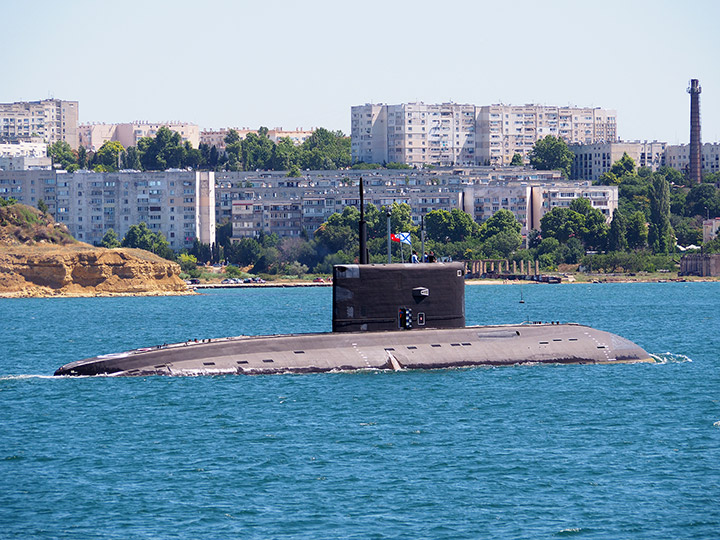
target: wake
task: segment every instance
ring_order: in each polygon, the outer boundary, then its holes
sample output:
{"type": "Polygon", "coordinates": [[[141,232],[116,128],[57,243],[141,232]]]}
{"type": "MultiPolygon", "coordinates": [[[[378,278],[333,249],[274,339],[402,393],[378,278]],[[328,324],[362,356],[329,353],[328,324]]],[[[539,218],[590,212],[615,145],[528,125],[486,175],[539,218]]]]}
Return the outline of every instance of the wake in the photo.
{"type": "Polygon", "coordinates": [[[659,364],[678,363],[692,362],[692,359],[685,355],[681,354],[675,354],[668,352],[658,354],[650,354],[651,358],[655,359],[655,362],[659,364]]]}

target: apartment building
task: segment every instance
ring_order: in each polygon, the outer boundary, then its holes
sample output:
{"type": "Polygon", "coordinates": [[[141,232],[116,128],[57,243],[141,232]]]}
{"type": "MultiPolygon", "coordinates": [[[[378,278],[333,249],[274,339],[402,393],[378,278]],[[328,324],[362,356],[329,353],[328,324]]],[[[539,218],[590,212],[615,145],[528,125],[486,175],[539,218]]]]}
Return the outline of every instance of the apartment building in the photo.
{"type": "MultiPolygon", "coordinates": [[[[670,167],[682,172],[686,172],[689,167],[689,163],[690,145],[667,145],[665,151],[665,164],[670,167]]],[[[720,143],[703,143],[701,149],[702,171],[703,174],[720,172],[720,143]]]]}
{"type": "Polygon", "coordinates": [[[546,183],[542,182],[494,182],[466,186],[461,197],[461,208],[473,217],[476,222],[481,223],[490,218],[495,212],[504,209],[513,213],[522,226],[521,234],[525,235],[532,229],[540,229],[540,219],[548,212],[556,207],[568,207],[573,200],[581,197],[589,199],[593,207],[601,211],[609,224],[614,212],[618,207],[618,186],[592,186],[590,182],[570,182],[566,181],[546,183]]]}
{"type": "Polygon", "coordinates": [[[49,99],[40,101],[5,103],[0,103],[0,139],[14,140],[30,138],[34,136],[39,137],[47,144],[52,144],[59,141],[67,142],[73,149],[77,149],[79,145],[78,126],[78,102],[55,99],[49,99]]]}
{"type": "Polygon", "coordinates": [[[27,139],[18,139],[11,142],[0,142],[0,170],[26,170],[51,169],[51,160],[47,155],[47,151],[48,145],[38,137],[27,139]]]}
{"type": "Polygon", "coordinates": [[[608,142],[617,141],[617,132],[616,111],[597,108],[585,108],[532,105],[515,106],[498,104],[477,108],[477,122],[479,135],[478,152],[479,163],[491,165],[509,165],[515,152],[526,158],[537,141],[549,135],[561,138],[568,144],[583,143],[608,142]]]}
{"type": "Polygon", "coordinates": [[[42,198],[57,221],[66,225],[75,238],[86,243],[99,244],[107,230],[113,229],[121,239],[132,225],[144,222],[155,232],[162,232],[174,250],[192,246],[196,238],[205,243],[213,243],[215,238],[215,181],[213,172],[174,171],[138,172],[97,173],[86,171],[67,173],[60,171],[0,171],[0,197],[7,198],[13,197],[22,203],[36,207],[42,198]]]}
{"type": "Polygon", "coordinates": [[[574,158],[570,178],[596,181],[603,174],[609,171],[612,165],[619,160],[626,154],[634,160],[637,167],[648,167],[655,171],[666,163],[666,143],[656,141],[648,142],[632,141],[634,142],[616,142],[585,144],[577,144],[569,145],[569,149],[573,152],[574,158]]]}
{"type": "Polygon", "coordinates": [[[475,106],[450,103],[438,104],[411,103],[395,105],[370,104],[352,107],[351,142],[353,160],[372,163],[397,162],[417,166],[431,163],[442,166],[465,165],[476,165],[475,106]]]}
{"type": "Polygon", "coordinates": [[[194,148],[198,148],[200,141],[200,130],[196,124],[181,122],[161,122],[157,123],[136,121],[130,123],[108,124],[100,123],[84,124],[78,127],[79,144],[89,150],[96,151],[107,141],[117,141],[125,148],[136,146],[139,140],[144,137],[150,137],[154,138],[161,126],[179,134],[183,142],[189,142],[194,148]]]}
{"type": "Polygon", "coordinates": [[[612,142],[617,140],[616,111],[595,108],[557,107],[534,105],[513,106],[500,104],[487,106],[449,103],[439,104],[408,103],[399,105],[371,104],[351,107],[351,144],[353,161],[370,163],[399,162],[415,166],[430,164],[444,166],[509,165],[515,152],[526,158],[537,140],[549,135],[563,138],[568,143],[612,142]]]}
{"type": "Polygon", "coordinates": [[[568,206],[575,197],[587,197],[609,220],[617,206],[617,186],[591,186],[589,182],[560,181],[553,172],[508,170],[506,180],[498,168],[461,169],[425,171],[309,171],[301,178],[289,178],[277,172],[234,172],[220,173],[171,170],[160,172],[123,171],[115,173],[44,171],[0,171],[0,198],[14,198],[33,207],[43,200],[57,221],[66,225],[78,240],[98,245],[110,227],[122,238],[131,225],[145,221],[151,230],[163,233],[173,249],[190,248],[196,238],[203,243],[214,243],[216,223],[232,222],[233,238],[253,237],[262,232],[288,237],[310,235],[335,212],[340,212],[347,206],[359,206],[358,184],[362,176],[365,186],[365,202],[379,208],[397,203],[409,204],[414,225],[419,225],[422,216],[434,210],[464,209],[480,224],[501,208],[510,210],[522,225],[523,234],[538,227],[544,213],[557,206],[568,206]]]}
{"type": "MultiPolygon", "coordinates": [[[[250,133],[258,134],[258,130],[247,128],[225,128],[217,130],[204,130],[200,132],[200,142],[212,146],[216,146],[219,151],[224,151],[226,146],[225,139],[231,129],[235,130],[242,141],[250,133]]],[[[289,138],[296,146],[303,143],[314,133],[314,129],[308,130],[297,128],[294,130],[284,130],[281,126],[273,129],[269,129],[267,133],[269,139],[277,144],[282,138],[289,138]]]]}

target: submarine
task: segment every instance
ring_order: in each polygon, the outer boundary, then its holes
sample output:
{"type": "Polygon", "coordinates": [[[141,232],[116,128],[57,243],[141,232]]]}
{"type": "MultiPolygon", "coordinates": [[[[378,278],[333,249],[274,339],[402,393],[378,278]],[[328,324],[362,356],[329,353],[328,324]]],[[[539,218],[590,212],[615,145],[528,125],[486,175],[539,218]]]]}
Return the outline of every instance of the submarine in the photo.
{"type": "Polygon", "coordinates": [[[362,181],[360,191],[360,263],[334,266],[332,289],[332,332],[320,333],[230,337],[161,345],[94,357],[69,363],[56,370],[55,376],[186,376],[242,374],[248,375],[366,370],[441,369],[480,366],[502,366],[522,364],[601,364],[653,362],[649,354],[633,342],[620,336],[576,323],[533,323],[465,326],[465,266],[459,262],[368,264],[362,181]]]}

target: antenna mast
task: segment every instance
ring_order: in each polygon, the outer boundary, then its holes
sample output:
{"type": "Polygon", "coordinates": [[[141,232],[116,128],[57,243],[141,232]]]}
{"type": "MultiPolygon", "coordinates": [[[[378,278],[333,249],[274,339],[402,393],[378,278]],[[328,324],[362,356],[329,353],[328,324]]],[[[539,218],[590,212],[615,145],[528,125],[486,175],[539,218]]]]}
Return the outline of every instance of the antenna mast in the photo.
{"type": "Polygon", "coordinates": [[[359,233],[359,264],[368,264],[367,232],[367,226],[364,215],[364,189],[363,180],[361,176],[360,181],[360,210],[359,233]]]}

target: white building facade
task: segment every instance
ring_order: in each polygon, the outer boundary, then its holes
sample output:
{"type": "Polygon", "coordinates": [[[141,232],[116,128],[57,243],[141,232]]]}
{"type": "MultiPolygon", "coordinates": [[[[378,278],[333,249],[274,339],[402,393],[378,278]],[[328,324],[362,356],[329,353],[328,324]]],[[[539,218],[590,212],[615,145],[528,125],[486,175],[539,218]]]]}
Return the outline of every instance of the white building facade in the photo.
{"type": "Polygon", "coordinates": [[[42,139],[45,143],[50,144],[60,141],[67,142],[73,150],[79,147],[78,122],[79,107],[77,101],[67,101],[56,99],[49,99],[40,101],[5,103],[0,103],[0,139],[14,140],[19,139],[29,139],[34,136],[42,139]]]}
{"type": "Polygon", "coordinates": [[[666,163],[666,143],[656,141],[648,142],[633,141],[635,142],[625,142],[582,144],[569,145],[569,149],[573,152],[574,157],[570,179],[576,179],[597,181],[602,174],[610,171],[611,166],[626,154],[633,159],[637,167],[649,167],[653,172],[666,163]]]}
{"type": "Polygon", "coordinates": [[[439,104],[409,103],[396,105],[370,104],[351,107],[352,158],[354,162],[378,163],[397,162],[418,166],[429,164],[443,166],[509,165],[515,153],[526,159],[536,141],[548,135],[564,138],[567,143],[613,142],[617,140],[617,116],[615,111],[596,108],[554,107],[535,105],[511,106],[502,104],[487,106],[449,103],[439,104]]]}
{"type": "Polygon", "coordinates": [[[111,141],[117,141],[125,148],[136,146],[139,140],[144,137],[154,138],[161,127],[165,127],[174,132],[179,134],[183,142],[189,142],[194,148],[198,148],[200,141],[200,131],[198,126],[192,123],[176,122],[161,122],[157,123],[147,122],[134,122],[130,123],[110,124],[97,123],[80,125],[78,129],[80,145],[93,152],[98,150],[105,143],[111,141]]]}
{"type": "Polygon", "coordinates": [[[161,172],[122,171],[115,173],[97,173],[86,171],[71,173],[48,171],[0,171],[0,197],[17,199],[21,203],[36,207],[41,199],[46,203],[50,212],[59,223],[65,224],[76,239],[91,244],[99,244],[107,231],[112,228],[121,239],[131,226],[144,221],[153,232],[161,232],[174,250],[191,247],[196,239],[204,243],[213,243],[215,239],[215,181],[213,172],[171,171],[161,172]]]}
{"type": "MultiPolygon", "coordinates": [[[[668,145],[666,148],[665,159],[665,163],[670,167],[682,172],[686,172],[689,167],[689,159],[690,149],[689,145],[668,145]]],[[[720,143],[703,143],[701,148],[702,174],[720,172],[720,143]]]]}

